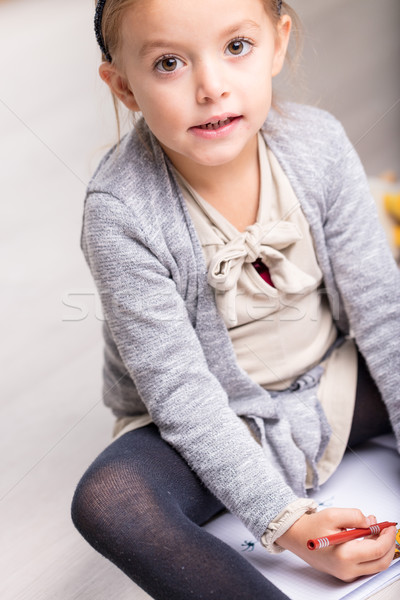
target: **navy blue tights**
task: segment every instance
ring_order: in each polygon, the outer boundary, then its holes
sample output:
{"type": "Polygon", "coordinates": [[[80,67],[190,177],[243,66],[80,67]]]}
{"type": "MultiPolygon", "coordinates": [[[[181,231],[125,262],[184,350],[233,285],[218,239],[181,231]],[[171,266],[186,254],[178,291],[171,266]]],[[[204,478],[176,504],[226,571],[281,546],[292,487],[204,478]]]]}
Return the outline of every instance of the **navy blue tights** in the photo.
{"type": "Polygon", "coordinates": [[[238,553],[199,526],[223,509],[222,505],[201,483],[177,452],[162,440],[155,425],[150,425],[123,435],[104,450],[85,473],[76,490],[72,506],[72,516],[75,526],[92,546],[115,564],[151,596],[158,600],[223,600],[283,600],[288,598],[265,578],[238,553]]]}
{"type": "Polygon", "coordinates": [[[381,398],[380,394],[376,385],[370,374],[366,364],[361,354],[358,354],[358,371],[356,400],[351,431],[348,442],[348,446],[352,448],[367,441],[373,437],[392,432],[392,428],[390,422],[387,410],[381,398]]]}
{"type": "MultiPolygon", "coordinates": [[[[93,547],[110,560],[156,600],[221,599],[238,600],[279,600],[288,598],[266,579],[238,553],[200,527],[204,523],[223,509],[219,501],[203,486],[178,453],[162,440],[155,425],[151,425],[125,434],[105,449],[89,468],[79,483],[73,500],[72,517],[77,529],[93,547]]],[[[391,431],[387,413],[363,360],[359,357],[359,370],[356,405],[349,445],[354,446],[376,435],[391,431]]]]}

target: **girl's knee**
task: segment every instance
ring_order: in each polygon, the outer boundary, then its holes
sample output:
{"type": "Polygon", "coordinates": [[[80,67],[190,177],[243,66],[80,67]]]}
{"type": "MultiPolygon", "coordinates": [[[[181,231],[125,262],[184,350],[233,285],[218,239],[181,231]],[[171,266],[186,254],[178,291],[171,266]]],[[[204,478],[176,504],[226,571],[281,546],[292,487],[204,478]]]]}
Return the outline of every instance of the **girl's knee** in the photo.
{"type": "Polygon", "coordinates": [[[149,494],[146,494],[146,486],[138,474],[134,464],[123,460],[117,461],[95,461],[83,476],[78,484],[72,500],[71,515],[74,525],[85,538],[92,536],[105,534],[108,530],[117,529],[124,526],[129,519],[131,529],[137,523],[143,519],[143,514],[148,513],[143,507],[149,503],[149,494]]]}
{"type": "Polygon", "coordinates": [[[77,529],[85,536],[95,529],[100,531],[105,527],[107,522],[112,520],[113,507],[116,503],[116,499],[121,492],[122,483],[119,481],[118,470],[117,466],[112,464],[103,464],[102,461],[96,460],[89,468],[82,477],[77,486],[72,500],[71,511],[72,520],[77,529]]]}
{"type": "Polygon", "coordinates": [[[79,482],[73,496],[71,507],[71,517],[74,524],[80,533],[86,537],[85,533],[89,533],[89,531],[93,529],[92,522],[95,518],[96,495],[95,491],[97,486],[88,473],[85,473],[79,482]]]}

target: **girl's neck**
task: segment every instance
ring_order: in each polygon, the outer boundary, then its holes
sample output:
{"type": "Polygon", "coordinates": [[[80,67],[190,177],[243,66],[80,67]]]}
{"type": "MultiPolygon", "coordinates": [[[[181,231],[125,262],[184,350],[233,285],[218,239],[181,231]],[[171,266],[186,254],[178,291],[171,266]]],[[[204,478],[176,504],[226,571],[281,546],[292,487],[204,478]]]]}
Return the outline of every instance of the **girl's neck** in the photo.
{"type": "Polygon", "coordinates": [[[258,141],[256,136],[254,142],[250,145],[233,161],[227,164],[215,166],[208,166],[198,165],[194,168],[185,164],[179,164],[180,161],[173,161],[175,166],[181,174],[196,191],[202,197],[217,210],[241,232],[256,221],[259,202],[260,178],[258,154],[258,141]]]}

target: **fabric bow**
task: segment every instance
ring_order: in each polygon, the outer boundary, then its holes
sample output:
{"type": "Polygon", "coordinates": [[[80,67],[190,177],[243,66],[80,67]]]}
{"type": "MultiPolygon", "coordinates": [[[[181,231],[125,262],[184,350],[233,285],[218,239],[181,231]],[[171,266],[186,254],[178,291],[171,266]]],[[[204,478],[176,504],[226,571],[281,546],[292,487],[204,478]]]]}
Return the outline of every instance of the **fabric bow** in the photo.
{"type": "MultiPolygon", "coordinates": [[[[315,278],[303,271],[284,256],[280,250],[286,248],[302,239],[302,234],[294,223],[283,221],[275,221],[270,223],[267,229],[258,223],[250,226],[236,238],[227,242],[223,248],[215,254],[209,265],[208,276],[208,283],[216,290],[226,292],[228,296],[227,305],[234,308],[238,282],[244,263],[254,263],[259,257],[268,268],[273,282],[276,289],[284,293],[293,294],[307,291],[316,286],[317,282],[315,278]]],[[[271,287],[271,294],[276,294],[275,290],[271,287]]],[[[229,311],[232,318],[232,309],[229,311]]]]}

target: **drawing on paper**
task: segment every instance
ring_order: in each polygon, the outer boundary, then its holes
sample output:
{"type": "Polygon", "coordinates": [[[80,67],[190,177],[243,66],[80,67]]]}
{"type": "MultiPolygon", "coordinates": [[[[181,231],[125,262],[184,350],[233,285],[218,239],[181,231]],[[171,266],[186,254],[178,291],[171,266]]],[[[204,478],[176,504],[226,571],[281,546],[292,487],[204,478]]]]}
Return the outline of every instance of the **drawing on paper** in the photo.
{"type": "Polygon", "coordinates": [[[245,539],[244,543],[241,544],[242,547],[244,547],[242,551],[253,551],[257,542],[247,541],[245,539]]]}

